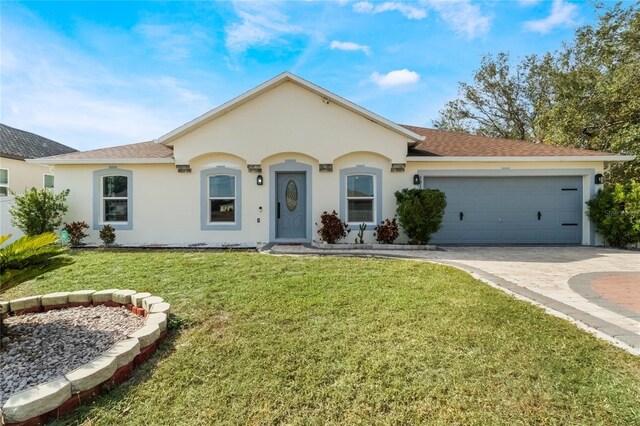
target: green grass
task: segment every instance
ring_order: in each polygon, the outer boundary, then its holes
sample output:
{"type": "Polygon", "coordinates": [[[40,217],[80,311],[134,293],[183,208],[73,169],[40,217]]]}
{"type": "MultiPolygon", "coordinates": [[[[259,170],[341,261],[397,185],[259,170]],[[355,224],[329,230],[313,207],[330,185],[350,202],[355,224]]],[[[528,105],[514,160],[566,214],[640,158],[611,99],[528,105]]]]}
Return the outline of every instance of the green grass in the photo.
{"type": "Polygon", "coordinates": [[[172,252],[84,252],[75,253],[75,264],[13,289],[5,298],[63,290],[117,288],[130,288],[159,295],[172,304],[173,331],[152,360],[140,368],[129,382],[79,410],[59,424],[207,425],[212,424],[506,424],[640,424],[640,360],[525,302],[518,301],[451,267],[412,261],[352,258],[276,257],[252,253],[172,252]]]}

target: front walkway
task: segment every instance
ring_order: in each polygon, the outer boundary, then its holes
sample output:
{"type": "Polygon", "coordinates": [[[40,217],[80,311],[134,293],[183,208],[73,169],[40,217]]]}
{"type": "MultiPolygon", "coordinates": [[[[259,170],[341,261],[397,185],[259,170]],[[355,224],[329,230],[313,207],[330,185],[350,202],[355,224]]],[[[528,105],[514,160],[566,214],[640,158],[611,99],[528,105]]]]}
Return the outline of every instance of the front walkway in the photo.
{"type": "Polygon", "coordinates": [[[640,252],[591,247],[446,247],[442,250],[432,251],[362,250],[329,250],[300,245],[276,245],[265,249],[274,254],[377,256],[407,258],[447,264],[460,268],[483,280],[520,298],[524,298],[542,306],[554,314],[572,319],[580,326],[636,354],[640,354],[640,252]]]}

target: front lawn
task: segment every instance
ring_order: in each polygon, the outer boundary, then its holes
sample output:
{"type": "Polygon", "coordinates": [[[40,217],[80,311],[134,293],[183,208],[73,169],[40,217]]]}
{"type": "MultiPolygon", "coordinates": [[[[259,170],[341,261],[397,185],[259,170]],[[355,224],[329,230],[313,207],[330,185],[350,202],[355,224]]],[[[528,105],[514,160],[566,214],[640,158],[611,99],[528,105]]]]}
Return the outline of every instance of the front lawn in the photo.
{"type": "Polygon", "coordinates": [[[107,425],[310,424],[640,424],[640,360],[525,302],[518,301],[451,267],[412,261],[325,257],[277,257],[253,253],[173,252],[109,252],[87,251],[74,254],[75,264],[13,289],[5,298],[57,291],[82,289],[129,288],[162,296],[173,306],[172,333],[149,363],[145,364],[129,382],[72,414],[73,423],[107,425]]]}

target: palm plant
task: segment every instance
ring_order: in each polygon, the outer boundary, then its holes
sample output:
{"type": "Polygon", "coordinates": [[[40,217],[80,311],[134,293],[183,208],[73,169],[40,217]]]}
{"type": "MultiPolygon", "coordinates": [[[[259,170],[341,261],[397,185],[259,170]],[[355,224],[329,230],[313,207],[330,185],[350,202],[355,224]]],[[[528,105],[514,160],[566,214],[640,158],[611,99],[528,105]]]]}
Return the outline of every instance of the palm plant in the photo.
{"type": "MultiPolygon", "coordinates": [[[[66,255],[68,249],[65,245],[57,244],[58,238],[55,233],[45,233],[37,236],[25,236],[0,249],[0,295],[19,284],[32,279],[42,274],[73,263],[72,259],[66,255]]],[[[0,245],[7,241],[12,235],[2,235],[0,239],[0,245]]],[[[3,329],[2,319],[0,316],[0,342],[3,329]]]]}

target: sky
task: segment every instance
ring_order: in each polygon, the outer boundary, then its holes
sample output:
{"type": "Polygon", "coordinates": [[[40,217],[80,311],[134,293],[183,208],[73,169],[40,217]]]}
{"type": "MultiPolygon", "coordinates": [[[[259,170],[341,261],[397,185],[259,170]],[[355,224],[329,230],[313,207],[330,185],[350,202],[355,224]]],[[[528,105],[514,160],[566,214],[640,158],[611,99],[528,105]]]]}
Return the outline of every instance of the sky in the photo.
{"type": "Polygon", "coordinates": [[[458,81],[470,81],[483,54],[509,51],[514,60],[559,49],[563,42],[571,42],[576,27],[594,22],[597,16],[591,3],[565,0],[445,1],[426,0],[413,2],[330,1],[192,2],[165,1],[127,2],[0,2],[0,120],[3,124],[36,133],[81,150],[152,140],[287,70],[394,122],[429,127],[447,101],[456,98],[458,81]]]}

